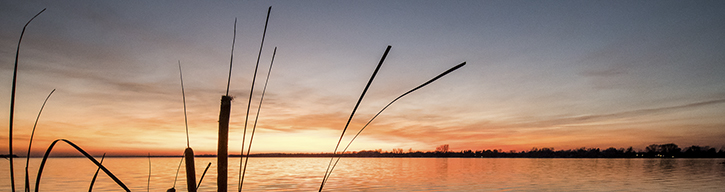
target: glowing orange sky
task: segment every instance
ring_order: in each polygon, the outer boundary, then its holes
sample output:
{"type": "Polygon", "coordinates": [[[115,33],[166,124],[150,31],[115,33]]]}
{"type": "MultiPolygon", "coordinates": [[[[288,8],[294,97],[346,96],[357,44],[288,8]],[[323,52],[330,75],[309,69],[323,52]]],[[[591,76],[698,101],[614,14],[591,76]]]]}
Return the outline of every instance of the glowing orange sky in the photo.
{"type": "MultiPolygon", "coordinates": [[[[173,4],[158,2],[84,2],[24,1],[0,3],[0,102],[0,134],[0,153],[7,153],[9,100],[13,61],[17,39],[24,23],[42,8],[49,8],[28,26],[21,48],[14,131],[16,153],[24,154],[33,123],[43,100],[52,89],[58,89],[49,100],[38,125],[33,152],[41,155],[53,139],[66,138],[93,153],[180,155],[186,146],[177,61],[183,66],[191,145],[198,154],[215,154],[220,96],[224,94],[227,78],[233,19],[239,19],[230,96],[234,96],[230,129],[230,153],[239,154],[248,94],[267,7],[273,7],[258,77],[265,77],[274,46],[279,48],[259,119],[252,152],[331,152],[360,93],[387,45],[393,48],[361,105],[345,137],[344,144],[379,110],[392,99],[460,62],[467,61],[467,66],[398,101],[373,122],[351,146],[351,150],[390,149],[397,148],[429,151],[442,144],[449,144],[452,150],[484,149],[527,150],[533,147],[563,149],[586,147],[642,148],[653,143],[675,143],[684,146],[694,145],[725,146],[725,76],[725,37],[723,2],[508,2],[475,1],[453,2],[386,1],[342,2],[313,1],[207,2],[180,2],[173,4]]],[[[255,111],[264,80],[258,78],[251,111],[255,111]]]]}

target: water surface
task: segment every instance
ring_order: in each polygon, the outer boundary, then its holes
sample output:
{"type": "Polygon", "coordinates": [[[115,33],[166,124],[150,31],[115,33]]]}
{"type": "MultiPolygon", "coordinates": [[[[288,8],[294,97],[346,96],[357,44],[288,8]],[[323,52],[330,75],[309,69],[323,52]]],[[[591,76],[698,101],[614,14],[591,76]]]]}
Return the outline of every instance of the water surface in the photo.
{"type": "MultiPolygon", "coordinates": [[[[331,191],[534,191],[725,191],[725,165],[721,164],[725,159],[547,159],[525,158],[343,158],[335,170],[324,189],[331,191]]],[[[250,158],[244,185],[244,191],[317,191],[330,158],[250,158]]],[[[48,160],[40,185],[41,191],[86,191],[97,168],[86,158],[53,158],[48,160]]],[[[148,182],[149,158],[106,158],[103,163],[133,191],[146,191],[148,182]]],[[[181,158],[151,158],[151,168],[150,191],[164,191],[174,185],[174,178],[181,158]]],[[[208,162],[213,162],[200,187],[200,191],[216,191],[216,158],[196,158],[196,172],[199,179],[208,162]]],[[[122,190],[109,177],[100,173],[93,191],[117,191],[122,190]]],[[[3,159],[0,164],[0,191],[10,190],[8,161],[3,159]]],[[[229,189],[236,190],[239,158],[230,158],[229,189]]],[[[22,190],[24,175],[24,160],[16,162],[16,189],[22,190]]],[[[183,164],[176,185],[177,191],[186,191],[183,164]]],[[[31,161],[31,182],[34,187],[35,175],[40,159],[34,157],[31,161]]]]}

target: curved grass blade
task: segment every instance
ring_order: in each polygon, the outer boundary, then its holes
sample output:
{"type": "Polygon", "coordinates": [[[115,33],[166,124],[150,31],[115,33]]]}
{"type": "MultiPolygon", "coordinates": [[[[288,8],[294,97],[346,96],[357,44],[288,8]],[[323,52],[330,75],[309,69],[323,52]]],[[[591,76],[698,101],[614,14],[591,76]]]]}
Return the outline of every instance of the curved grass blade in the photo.
{"type": "Polygon", "coordinates": [[[204,171],[196,187],[197,192],[199,187],[200,186],[202,181],[203,181],[203,179],[209,168],[211,164],[211,162],[209,162],[204,171]]]}
{"type": "Polygon", "coordinates": [[[8,149],[10,171],[11,187],[13,192],[15,192],[14,172],[13,141],[13,127],[15,98],[17,77],[18,65],[18,60],[20,47],[24,33],[28,24],[32,21],[39,15],[46,10],[45,8],[31,18],[24,26],[19,39],[16,51],[14,66],[12,83],[11,94],[11,98],[9,118],[9,128],[8,126],[9,134],[8,138],[9,142],[8,149]]]}
{"type": "Polygon", "coordinates": [[[130,189],[119,179],[109,170],[88,153],[75,144],[68,140],[64,139],[57,139],[52,142],[46,151],[42,159],[37,175],[35,186],[35,191],[38,192],[42,175],[43,170],[48,157],[56,143],[59,141],[62,141],[68,144],[84,155],[84,156],[90,160],[105,172],[112,179],[121,187],[126,191],[130,192],[130,189]]]}
{"type": "MultiPolygon", "coordinates": [[[[100,166],[96,171],[93,177],[89,187],[89,192],[92,192],[93,187],[95,182],[97,178],[97,176],[100,170],[100,166]]],[[[105,157],[106,153],[104,153],[100,162],[102,165],[104,158],[105,160],[105,157]]]]}
{"type": "Polygon", "coordinates": [[[182,156],[182,157],[177,168],[177,170],[174,181],[172,188],[171,188],[166,191],[175,191],[175,185],[177,181],[178,177],[178,175],[181,165],[184,160],[184,156],[182,156]]]}
{"type": "MultiPolygon", "coordinates": [[[[264,42],[266,35],[267,28],[272,6],[271,5],[268,9],[267,17],[266,18],[265,25],[261,42],[257,59],[253,76],[252,83],[250,90],[250,94],[248,100],[248,105],[245,117],[245,120],[243,132],[243,136],[241,150],[240,152],[243,157],[244,153],[244,147],[247,127],[250,107],[251,107],[251,102],[253,94],[254,87],[256,79],[257,72],[261,55],[263,48],[264,42]]],[[[238,191],[241,192],[242,188],[242,179],[241,175],[242,173],[241,168],[238,174],[239,176],[238,187],[238,191]]],[[[242,165],[242,159],[240,156],[240,168],[242,165]]],[[[224,182],[226,183],[226,179],[224,182]]]]}
{"type": "Polygon", "coordinates": [[[247,166],[250,152],[251,151],[252,143],[254,137],[258,119],[261,109],[269,79],[276,54],[277,47],[275,47],[266,79],[258,108],[255,119],[252,131],[250,138],[250,142],[247,150],[247,154],[243,168],[243,171],[241,175],[240,184],[240,192],[241,190],[241,186],[243,186],[244,178],[246,171],[247,166]]]}
{"type": "Polygon", "coordinates": [[[30,154],[35,130],[41,114],[43,110],[45,105],[50,97],[54,92],[57,89],[53,89],[46,98],[43,103],[37,116],[32,130],[26,157],[25,172],[25,191],[28,192],[30,191],[29,177],[29,173],[28,169],[30,154]]]}
{"type": "Polygon", "coordinates": [[[373,81],[377,73],[378,72],[391,48],[391,47],[392,46],[388,45],[384,53],[375,70],[372,75],[363,91],[352,112],[343,130],[339,140],[333,152],[333,156],[328,164],[328,166],[324,177],[320,187],[319,191],[321,191],[328,177],[330,172],[330,168],[335,156],[345,132],[349,125],[358,107],[365,95],[369,87],[373,81]]]}
{"type": "MultiPolygon", "coordinates": [[[[386,109],[395,102],[401,98],[427,85],[448,74],[451,72],[456,70],[462,67],[467,63],[465,62],[462,63],[457,65],[445,71],[437,76],[418,86],[408,91],[394,99],[383,108],[372,118],[364,125],[361,129],[351,140],[347,145],[342,152],[343,153],[347,150],[352,143],[370,123],[377,117],[386,109]]],[[[338,157],[336,161],[330,170],[330,175],[339,161],[340,161],[341,157],[338,157]]],[[[329,177],[329,173],[328,175],[323,182],[326,182],[329,177]]],[[[320,191],[322,190],[321,188],[320,191]]]]}

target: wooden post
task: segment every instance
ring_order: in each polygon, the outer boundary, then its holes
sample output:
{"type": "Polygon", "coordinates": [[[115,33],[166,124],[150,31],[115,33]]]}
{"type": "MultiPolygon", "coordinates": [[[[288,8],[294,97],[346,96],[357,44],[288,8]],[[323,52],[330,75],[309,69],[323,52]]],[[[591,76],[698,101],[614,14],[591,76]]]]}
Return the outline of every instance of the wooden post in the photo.
{"type": "Polygon", "coordinates": [[[217,180],[218,192],[227,192],[228,169],[227,171],[228,163],[228,140],[229,120],[230,116],[231,104],[232,97],[226,95],[222,96],[221,103],[221,107],[219,119],[218,145],[217,158],[217,173],[218,175],[217,180]]]}
{"type": "Polygon", "coordinates": [[[194,192],[198,191],[196,189],[195,166],[194,153],[192,148],[186,148],[184,154],[185,158],[187,187],[189,192],[194,192]]]}

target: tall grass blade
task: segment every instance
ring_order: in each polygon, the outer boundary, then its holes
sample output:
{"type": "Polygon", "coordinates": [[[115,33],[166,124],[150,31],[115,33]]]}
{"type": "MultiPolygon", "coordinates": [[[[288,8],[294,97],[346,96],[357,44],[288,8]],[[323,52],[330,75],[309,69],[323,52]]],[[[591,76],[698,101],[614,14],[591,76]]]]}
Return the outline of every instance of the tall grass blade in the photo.
{"type": "Polygon", "coordinates": [[[147,183],[147,192],[149,192],[150,188],[150,183],[152,170],[151,159],[150,153],[148,153],[148,157],[149,169],[147,183]]]}
{"type": "Polygon", "coordinates": [[[177,168],[177,170],[174,181],[172,188],[168,189],[167,192],[170,192],[175,191],[175,185],[177,181],[178,177],[178,175],[182,162],[184,161],[184,157],[182,155],[182,157],[177,168]]]}
{"type": "Polygon", "coordinates": [[[202,181],[203,181],[203,179],[209,168],[211,164],[211,162],[209,162],[204,171],[196,187],[197,192],[199,187],[200,186],[202,181]]]}
{"type": "Polygon", "coordinates": [[[236,26],[237,20],[235,17],[234,32],[233,41],[232,45],[230,63],[230,67],[228,79],[228,83],[226,93],[222,98],[221,105],[219,121],[218,139],[217,162],[217,175],[218,173],[217,182],[217,190],[221,192],[227,192],[227,181],[228,153],[228,131],[232,97],[229,96],[229,89],[230,85],[232,68],[234,47],[236,36],[236,26]]]}
{"type": "MultiPolygon", "coordinates": [[[[92,192],[93,187],[95,182],[97,178],[97,176],[100,170],[100,166],[96,171],[93,177],[89,187],[89,192],[92,192]]],[[[102,165],[104,158],[105,160],[105,157],[106,153],[104,153],[100,162],[102,165]]]]}
{"type": "Polygon", "coordinates": [[[264,95],[265,95],[268,82],[271,72],[274,60],[276,53],[277,47],[275,47],[273,54],[268,72],[264,86],[263,90],[258,107],[252,131],[250,138],[250,142],[247,150],[247,154],[243,168],[243,171],[241,177],[240,184],[239,182],[240,188],[240,192],[243,185],[245,175],[249,157],[256,128],[262,104],[264,99],[264,95]]]}
{"type": "MultiPolygon", "coordinates": [[[[243,157],[244,153],[244,146],[246,138],[247,127],[249,114],[254,87],[256,79],[257,72],[261,55],[263,48],[265,38],[270,14],[271,12],[271,7],[272,9],[271,5],[268,9],[268,12],[266,18],[265,25],[261,42],[257,59],[253,76],[252,83],[250,90],[250,94],[248,100],[248,105],[245,117],[244,129],[243,130],[243,138],[242,143],[241,150],[240,152],[243,157]]],[[[242,188],[242,184],[241,170],[240,168],[239,174],[239,180],[238,191],[241,192],[242,188]]],[[[242,159],[240,156],[240,167],[242,166],[242,159]]]]}
{"type": "Polygon", "coordinates": [[[99,162],[92,156],[75,144],[68,140],[64,139],[58,139],[53,141],[47,149],[42,159],[37,175],[35,186],[35,191],[38,192],[42,175],[43,170],[46,162],[53,148],[58,141],[62,141],[68,144],[84,155],[84,156],[90,160],[105,172],[112,179],[121,187],[126,191],[130,191],[128,187],[109,170],[99,162]]]}
{"type": "Polygon", "coordinates": [[[235,44],[236,34],[236,30],[237,18],[235,18],[234,27],[233,40],[231,50],[230,65],[229,69],[230,67],[228,78],[228,83],[225,96],[226,95],[229,96],[229,91],[231,79],[232,71],[233,56],[235,44]]]}
{"type": "Polygon", "coordinates": [[[13,141],[13,130],[14,110],[16,87],[17,77],[19,52],[22,39],[27,26],[33,20],[39,15],[46,10],[45,8],[31,18],[24,26],[19,39],[16,51],[14,66],[12,83],[11,92],[11,100],[9,118],[9,126],[8,128],[9,132],[9,136],[8,138],[9,142],[8,149],[10,171],[11,187],[13,192],[15,192],[14,172],[13,141]]]}
{"type": "Polygon", "coordinates": [[[375,70],[372,75],[363,91],[352,112],[342,132],[338,142],[333,152],[333,156],[330,161],[328,165],[327,169],[319,190],[320,192],[323,189],[325,182],[329,176],[331,166],[335,156],[345,132],[349,125],[349,124],[354,116],[355,112],[359,106],[359,105],[364,97],[369,87],[373,81],[376,75],[383,63],[389,52],[392,46],[388,45],[384,53],[375,70]]]}
{"type": "MultiPolygon", "coordinates": [[[[184,156],[186,160],[186,167],[185,165],[186,170],[187,184],[188,191],[192,192],[196,192],[196,187],[194,155],[192,148],[190,148],[189,139],[188,122],[186,110],[185,93],[184,89],[183,76],[182,69],[179,60],[179,68],[181,85],[182,91],[182,95],[184,107],[184,113],[186,132],[187,144],[187,148],[185,149],[184,156]]],[[[236,20],[235,23],[236,26],[236,20]]]]}
{"type": "Polygon", "coordinates": [[[48,100],[55,90],[56,89],[53,89],[46,98],[43,103],[37,116],[32,130],[26,157],[25,172],[25,191],[28,192],[30,191],[29,177],[29,173],[28,169],[30,154],[35,130],[41,114],[44,108],[44,107],[48,100]]]}
{"type": "MultiPolygon", "coordinates": [[[[466,62],[457,65],[445,71],[437,76],[418,86],[408,91],[394,99],[378,112],[374,117],[369,120],[351,140],[347,145],[342,152],[344,154],[349,147],[352,143],[370,123],[377,117],[386,109],[395,102],[401,98],[425,86],[450,73],[451,72],[456,70],[460,68],[466,64],[466,62]]],[[[330,170],[330,174],[334,169],[338,162],[340,161],[341,157],[338,157],[336,161],[330,170]]],[[[323,181],[326,182],[328,178],[329,180],[329,174],[328,177],[323,181]]]]}
{"type": "Polygon", "coordinates": [[[180,63],[180,61],[178,61],[179,70],[180,74],[180,78],[182,94],[183,107],[184,111],[184,118],[185,122],[186,134],[187,148],[190,147],[189,134],[188,123],[186,106],[185,97],[185,93],[183,80],[183,76],[182,69],[180,63]]]}

